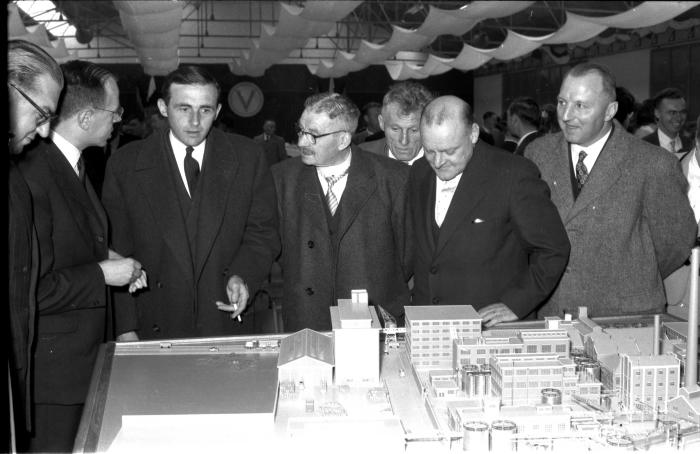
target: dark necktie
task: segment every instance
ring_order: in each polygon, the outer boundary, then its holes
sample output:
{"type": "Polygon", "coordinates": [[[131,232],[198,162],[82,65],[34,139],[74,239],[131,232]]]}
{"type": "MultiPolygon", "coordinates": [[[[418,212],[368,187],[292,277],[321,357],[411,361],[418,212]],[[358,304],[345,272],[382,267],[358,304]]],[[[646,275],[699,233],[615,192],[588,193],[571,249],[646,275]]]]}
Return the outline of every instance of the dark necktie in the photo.
{"type": "Polygon", "coordinates": [[[76,165],[78,171],[78,175],[79,179],[84,186],[85,183],[85,169],[84,160],[82,156],[83,155],[81,155],[76,165]]]}
{"type": "Polygon", "coordinates": [[[576,178],[578,183],[578,187],[579,191],[580,191],[585,183],[588,176],[588,170],[584,164],[584,160],[587,155],[585,151],[580,151],[579,154],[578,161],[575,168],[576,172],[576,178]]]}
{"type": "Polygon", "coordinates": [[[184,159],[184,165],[185,173],[189,189],[190,196],[192,199],[196,187],[198,178],[200,171],[199,163],[194,159],[192,155],[194,148],[189,145],[186,149],[186,155],[184,159]]]}

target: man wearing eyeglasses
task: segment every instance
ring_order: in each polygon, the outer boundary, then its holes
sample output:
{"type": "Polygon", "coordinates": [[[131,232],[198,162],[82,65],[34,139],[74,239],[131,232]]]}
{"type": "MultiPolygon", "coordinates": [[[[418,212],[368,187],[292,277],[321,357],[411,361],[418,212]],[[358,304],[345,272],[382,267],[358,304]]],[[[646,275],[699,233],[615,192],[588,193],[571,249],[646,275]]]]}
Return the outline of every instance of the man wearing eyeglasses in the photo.
{"type": "Polygon", "coordinates": [[[255,289],[269,273],[273,259],[280,253],[273,183],[261,147],[250,139],[234,134],[228,134],[212,126],[221,108],[219,101],[220,88],[216,79],[202,67],[182,66],[165,77],[158,102],[159,111],[167,120],[168,126],[139,141],[130,142],[109,159],[105,175],[103,199],[113,230],[112,245],[117,252],[136,257],[149,272],[149,290],[131,295],[121,292],[115,292],[115,324],[119,340],[154,339],[181,337],[219,336],[251,333],[254,328],[254,316],[243,314],[255,289]]]}
{"type": "Polygon", "coordinates": [[[50,134],[50,141],[41,142],[28,153],[20,168],[29,186],[34,204],[34,221],[37,231],[40,265],[37,294],[38,324],[34,361],[35,427],[29,450],[37,452],[70,451],[76,434],[99,345],[112,337],[105,327],[111,303],[106,286],[128,286],[131,291],[144,287],[147,281],[139,262],[131,258],[123,258],[108,250],[108,229],[106,215],[82,167],[81,151],[90,146],[103,146],[112,132],[112,123],[119,120],[119,93],[115,78],[105,69],[88,62],[72,61],[62,66],[66,87],[57,119],[50,134]]]}
{"type": "Polygon", "coordinates": [[[408,282],[412,251],[410,221],[407,208],[407,187],[409,167],[398,162],[362,150],[350,144],[357,124],[360,111],[350,100],[339,94],[323,93],[307,98],[298,126],[298,140],[301,156],[281,162],[272,168],[277,193],[281,236],[283,241],[281,262],[284,274],[283,322],[286,332],[306,328],[328,331],[331,327],[329,308],[340,298],[350,298],[352,289],[367,289],[371,304],[380,305],[398,318],[409,301],[408,282]]]}

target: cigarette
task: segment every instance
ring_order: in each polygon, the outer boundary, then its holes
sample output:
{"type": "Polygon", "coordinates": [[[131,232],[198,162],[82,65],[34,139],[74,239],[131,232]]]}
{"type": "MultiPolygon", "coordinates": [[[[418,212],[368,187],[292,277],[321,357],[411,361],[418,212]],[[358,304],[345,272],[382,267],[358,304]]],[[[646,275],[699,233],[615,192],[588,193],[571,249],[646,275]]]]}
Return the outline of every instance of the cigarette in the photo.
{"type": "MultiPolygon", "coordinates": [[[[242,319],[240,313],[236,318],[239,323],[242,323],[242,319]]],[[[237,303],[233,303],[234,310],[236,310],[238,309],[238,305],[237,303]]]]}

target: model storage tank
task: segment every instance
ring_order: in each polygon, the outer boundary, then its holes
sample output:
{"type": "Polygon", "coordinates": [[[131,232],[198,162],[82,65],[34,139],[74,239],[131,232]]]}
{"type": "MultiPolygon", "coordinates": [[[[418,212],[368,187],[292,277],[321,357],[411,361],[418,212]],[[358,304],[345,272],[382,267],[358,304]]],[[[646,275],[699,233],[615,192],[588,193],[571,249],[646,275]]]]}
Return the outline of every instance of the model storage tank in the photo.
{"type": "Polygon", "coordinates": [[[608,445],[608,449],[612,449],[622,451],[633,450],[634,447],[632,439],[626,436],[611,434],[606,439],[606,444],[608,445]]]}
{"type": "Polygon", "coordinates": [[[562,401],[562,393],[560,389],[554,388],[543,388],[541,391],[542,400],[540,401],[544,404],[551,405],[561,405],[562,401]]]}
{"type": "Polygon", "coordinates": [[[461,368],[460,372],[461,380],[461,388],[464,393],[469,397],[473,397],[474,381],[473,373],[479,370],[479,367],[476,365],[466,365],[461,368]]]}
{"type": "Polygon", "coordinates": [[[517,450],[517,442],[514,438],[517,432],[517,426],[515,422],[507,420],[497,420],[492,422],[491,426],[490,437],[491,442],[490,444],[492,452],[511,452],[517,450]]]}
{"type": "Polygon", "coordinates": [[[579,382],[585,383],[592,382],[600,381],[600,367],[599,363],[590,359],[580,360],[581,361],[576,362],[576,370],[578,374],[579,382]]]}
{"type": "Polygon", "coordinates": [[[468,421],[463,424],[463,433],[464,437],[463,448],[464,451],[479,452],[487,452],[489,449],[489,426],[486,422],[480,421],[468,421]]]}

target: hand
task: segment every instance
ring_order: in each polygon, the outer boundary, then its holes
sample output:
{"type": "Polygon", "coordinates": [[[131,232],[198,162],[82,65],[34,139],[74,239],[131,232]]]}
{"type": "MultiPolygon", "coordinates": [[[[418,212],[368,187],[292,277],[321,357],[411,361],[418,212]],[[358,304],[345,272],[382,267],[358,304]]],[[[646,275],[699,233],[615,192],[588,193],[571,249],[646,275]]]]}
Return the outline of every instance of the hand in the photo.
{"type": "Polygon", "coordinates": [[[141,264],[137,261],[131,258],[122,258],[118,259],[109,259],[98,263],[102,270],[107,285],[114,286],[122,286],[136,281],[141,275],[141,264]]]}
{"type": "Polygon", "coordinates": [[[141,268],[141,275],[137,279],[130,283],[128,291],[133,294],[135,292],[148,286],[147,281],[147,275],[145,270],[141,268]]]}
{"type": "Polygon", "coordinates": [[[478,311],[479,314],[482,318],[482,322],[486,328],[488,328],[502,322],[517,321],[518,317],[504,303],[498,302],[484,307],[478,311]]]}
{"type": "Polygon", "coordinates": [[[139,338],[135,331],[129,331],[131,332],[126,332],[118,336],[117,336],[116,340],[119,342],[128,342],[137,341],[140,339],[139,338]]]}
{"type": "Polygon", "coordinates": [[[249,291],[243,280],[238,276],[234,275],[229,280],[227,284],[226,290],[229,301],[229,305],[219,301],[216,302],[217,308],[222,311],[231,312],[231,319],[238,317],[245,310],[249,296],[249,291]]]}

